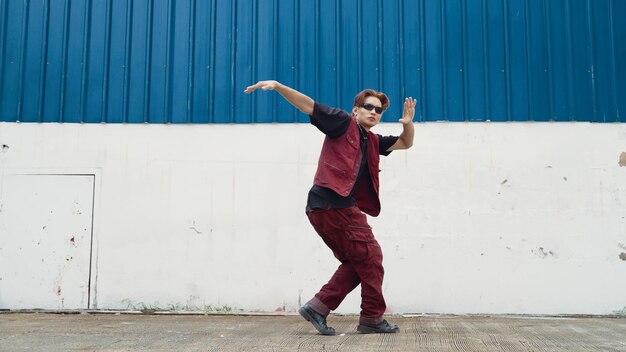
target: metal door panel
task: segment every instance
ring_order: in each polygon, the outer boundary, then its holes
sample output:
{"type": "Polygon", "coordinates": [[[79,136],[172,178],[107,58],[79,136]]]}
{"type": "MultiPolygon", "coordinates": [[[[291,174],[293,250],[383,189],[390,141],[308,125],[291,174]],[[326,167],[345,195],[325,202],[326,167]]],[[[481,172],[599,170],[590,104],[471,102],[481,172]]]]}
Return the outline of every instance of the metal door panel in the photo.
{"type": "Polygon", "coordinates": [[[91,251],[94,183],[95,175],[20,175],[5,175],[1,181],[0,196],[0,309],[88,309],[89,295],[90,255],[91,251]]]}

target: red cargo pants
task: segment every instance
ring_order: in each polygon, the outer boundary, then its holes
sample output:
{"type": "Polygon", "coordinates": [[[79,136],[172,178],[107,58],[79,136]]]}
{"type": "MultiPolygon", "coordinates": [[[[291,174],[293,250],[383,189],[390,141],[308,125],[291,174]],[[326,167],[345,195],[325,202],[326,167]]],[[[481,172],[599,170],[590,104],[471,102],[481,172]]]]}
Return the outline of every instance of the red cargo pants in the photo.
{"type": "Polygon", "coordinates": [[[360,323],[371,324],[376,324],[381,321],[386,308],[382,290],[384,271],[382,264],[382,251],[372,232],[365,215],[355,206],[343,209],[317,209],[306,212],[309,220],[319,235],[341,263],[329,282],[325,285],[321,289],[308,304],[313,309],[324,316],[328,315],[330,311],[335,310],[349,293],[361,283],[361,314],[360,323]]]}

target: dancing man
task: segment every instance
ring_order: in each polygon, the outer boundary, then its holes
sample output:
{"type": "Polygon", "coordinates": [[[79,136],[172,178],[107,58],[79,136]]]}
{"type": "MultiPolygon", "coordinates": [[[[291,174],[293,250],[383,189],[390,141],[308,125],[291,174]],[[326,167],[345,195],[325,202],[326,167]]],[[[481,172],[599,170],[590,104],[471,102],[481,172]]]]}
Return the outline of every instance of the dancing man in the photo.
{"type": "Polygon", "coordinates": [[[379,157],[389,155],[393,150],[408,149],[413,145],[414,131],[413,120],[416,102],[413,98],[405,98],[403,115],[400,119],[403,129],[399,136],[383,136],[373,133],[369,130],[380,122],[383,112],[390,106],[386,94],[369,89],[364,90],[355,96],[351,113],[324,105],[299,92],[276,81],[261,81],[247,88],[244,93],[251,93],[257,89],[276,91],[302,112],[309,115],[311,123],[326,135],[319,159],[313,185],[308,194],[306,213],[315,230],[341,263],[332,277],[313,298],[299,309],[299,313],[323,335],[335,335],[335,330],[327,324],[326,318],[330,312],[336,309],[347,295],[360,284],[361,288],[361,311],[357,331],[361,333],[396,333],[399,329],[397,325],[388,323],[383,317],[386,307],[382,289],[384,270],[382,264],[382,251],[364,215],[377,216],[380,212],[379,187],[379,157]]]}

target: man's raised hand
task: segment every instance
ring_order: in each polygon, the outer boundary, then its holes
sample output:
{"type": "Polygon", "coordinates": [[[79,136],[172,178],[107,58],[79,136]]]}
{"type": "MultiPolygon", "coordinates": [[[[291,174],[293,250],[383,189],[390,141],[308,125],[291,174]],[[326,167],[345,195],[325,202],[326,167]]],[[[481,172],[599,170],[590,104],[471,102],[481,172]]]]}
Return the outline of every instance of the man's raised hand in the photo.
{"type": "Polygon", "coordinates": [[[398,121],[405,125],[409,123],[412,123],[415,112],[415,108],[417,101],[411,97],[407,98],[405,98],[404,107],[402,118],[398,121]]]}
{"type": "Polygon", "coordinates": [[[245,91],[244,92],[248,94],[252,93],[254,91],[259,88],[263,90],[273,90],[277,87],[278,83],[277,81],[273,80],[269,80],[265,81],[260,81],[253,85],[247,87],[245,91]]]}
{"type": "Polygon", "coordinates": [[[314,100],[304,94],[274,80],[267,80],[265,81],[258,81],[257,83],[246,88],[244,92],[249,94],[260,88],[265,91],[270,90],[275,90],[285,98],[291,104],[302,112],[309,115],[313,114],[314,104],[314,100]]]}

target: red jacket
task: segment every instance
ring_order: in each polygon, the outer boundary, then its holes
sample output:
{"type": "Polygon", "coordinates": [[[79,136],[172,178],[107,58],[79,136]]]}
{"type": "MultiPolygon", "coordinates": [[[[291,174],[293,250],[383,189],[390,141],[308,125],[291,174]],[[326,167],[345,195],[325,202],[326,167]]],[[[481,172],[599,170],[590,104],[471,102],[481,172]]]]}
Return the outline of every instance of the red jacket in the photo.
{"type": "MultiPolygon", "coordinates": [[[[346,132],[337,138],[326,137],[323,144],[316,174],[314,180],[314,184],[331,189],[341,196],[345,197],[349,195],[355,183],[357,178],[362,156],[360,148],[360,131],[354,118],[346,132]]],[[[367,163],[370,177],[365,172],[353,196],[359,208],[364,212],[375,217],[380,213],[379,186],[379,137],[375,134],[368,131],[367,144],[367,163]]]]}

